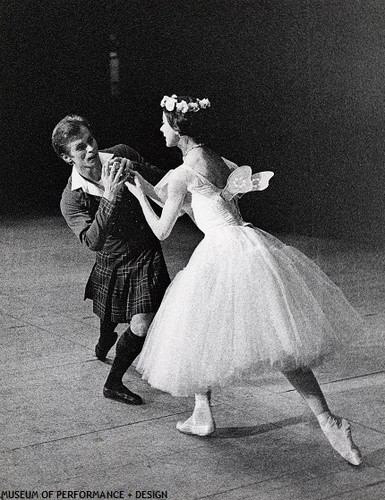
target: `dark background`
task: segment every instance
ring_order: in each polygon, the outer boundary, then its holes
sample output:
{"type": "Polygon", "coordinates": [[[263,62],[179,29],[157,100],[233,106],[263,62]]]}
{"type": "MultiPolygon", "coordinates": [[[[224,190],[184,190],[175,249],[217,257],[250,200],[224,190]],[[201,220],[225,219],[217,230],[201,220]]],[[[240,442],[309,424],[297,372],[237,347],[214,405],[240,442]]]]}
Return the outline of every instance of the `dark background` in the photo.
{"type": "Polygon", "coordinates": [[[384,169],[385,25],[385,2],[378,0],[158,0],[2,1],[0,14],[2,66],[1,89],[1,120],[2,152],[0,192],[0,210],[2,214],[55,214],[70,170],[51,151],[50,138],[53,127],[66,114],[73,112],[87,116],[92,123],[100,148],[123,142],[135,148],[149,160],[167,170],[178,165],[181,159],[177,150],[166,150],[160,131],[161,117],[160,101],[163,95],[188,93],[210,99],[217,116],[219,130],[214,146],[226,157],[238,163],[251,165],[254,171],[273,170],[275,174],[268,191],[246,195],[242,201],[245,217],[260,227],[275,232],[289,232],[382,242],[385,237],[384,169]],[[109,71],[110,33],[117,36],[121,75],[120,94],[114,97],[110,93],[109,71]]]}

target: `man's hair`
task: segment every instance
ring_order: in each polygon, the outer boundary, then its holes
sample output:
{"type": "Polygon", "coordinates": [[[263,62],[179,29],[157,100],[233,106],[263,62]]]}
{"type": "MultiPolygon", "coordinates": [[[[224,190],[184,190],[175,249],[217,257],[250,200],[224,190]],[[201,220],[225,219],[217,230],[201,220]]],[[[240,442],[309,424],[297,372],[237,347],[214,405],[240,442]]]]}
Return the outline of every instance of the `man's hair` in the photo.
{"type": "Polygon", "coordinates": [[[81,116],[72,114],[63,118],[55,127],[52,134],[52,145],[57,155],[61,158],[61,154],[68,154],[67,147],[68,143],[74,139],[80,136],[81,127],[86,127],[90,130],[90,125],[87,119],[81,116]]]}

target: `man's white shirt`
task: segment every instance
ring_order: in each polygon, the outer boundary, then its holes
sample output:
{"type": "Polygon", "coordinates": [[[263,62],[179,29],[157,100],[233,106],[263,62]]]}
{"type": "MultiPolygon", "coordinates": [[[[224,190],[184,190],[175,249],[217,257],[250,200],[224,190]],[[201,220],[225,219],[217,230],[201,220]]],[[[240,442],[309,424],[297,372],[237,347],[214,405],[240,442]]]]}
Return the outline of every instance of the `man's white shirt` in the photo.
{"type": "MultiPolygon", "coordinates": [[[[71,189],[72,191],[81,188],[85,193],[96,196],[102,197],[104,193],[104,189],[101,183],[97,184],[90,182],[83,177],[79,174],[75,167],[73,167],[72,172],[72,180],[71,189]]],[[[114,155],[110,153],[99,152],[99,157],[102,165],[113,157],[114,155]]]]}

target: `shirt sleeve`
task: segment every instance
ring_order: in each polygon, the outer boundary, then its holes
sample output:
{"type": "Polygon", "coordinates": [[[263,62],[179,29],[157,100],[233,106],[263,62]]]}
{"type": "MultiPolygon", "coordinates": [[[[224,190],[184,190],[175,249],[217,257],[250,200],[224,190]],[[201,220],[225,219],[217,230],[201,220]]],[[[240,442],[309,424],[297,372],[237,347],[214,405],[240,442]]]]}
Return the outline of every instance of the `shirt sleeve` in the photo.
{"type": "Polygon", "coordinates": [[[60,205],[61,212],[67,224],[77,237],[82,244],[93,251],[98,251],[102,250],[107,238],[110,225],[115,204],[102,197],[94,217],[81,198],[81,195],[76,191],[71,191],[67,188],[63,193],[60,205]]]}

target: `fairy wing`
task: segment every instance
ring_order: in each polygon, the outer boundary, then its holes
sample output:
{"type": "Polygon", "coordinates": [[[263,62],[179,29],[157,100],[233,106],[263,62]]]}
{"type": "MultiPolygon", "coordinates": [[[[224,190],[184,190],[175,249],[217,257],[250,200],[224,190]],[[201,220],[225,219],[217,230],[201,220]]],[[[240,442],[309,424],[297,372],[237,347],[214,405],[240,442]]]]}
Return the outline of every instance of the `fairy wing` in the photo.
{"type": "Polygon", "coordinates": [[[274,176],[274,172],[270,171],[262,171],[251,176],[251,180],[253,185],[253,191],[260,191],[264,190],[268,187],[270,179],[274,176]]]}
{"type": "Polygon", "coordinates": [[[252,170],[250,166],[245,165],[235,169],[228,177],[226,185],[221,194],[224,199],[231,200],[235,195],[252,191],[261,191],[267,188],[269,184],[269,181],[274,174],[273,172],[269,171],[260,172],[252,175],[252,170]]]}
{"type": "Polygon", "coordinates": [[[252,169],[248,166],[242,166],[235,169],[229,176],[225,187],[222,191],[222,197],[227,200],[231,200],[236,194],[240,193],[244,193],[250,191],[253,187],[251,179],[252,169]]]}

